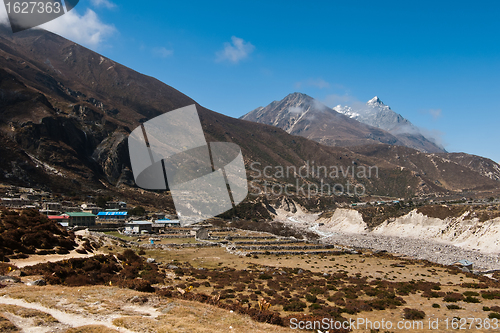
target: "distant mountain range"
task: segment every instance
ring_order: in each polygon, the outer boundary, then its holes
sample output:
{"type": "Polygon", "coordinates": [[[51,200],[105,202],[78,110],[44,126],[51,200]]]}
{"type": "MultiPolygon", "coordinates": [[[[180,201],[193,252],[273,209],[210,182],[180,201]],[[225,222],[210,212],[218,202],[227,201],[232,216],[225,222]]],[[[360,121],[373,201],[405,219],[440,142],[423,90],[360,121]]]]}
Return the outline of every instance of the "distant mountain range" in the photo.
{"type": "Polygon", "coordinates": [[[345,147],[376,143],[397,144],[402,144],[397,138],[388,132],[372,126],[363,124],[340,113],[331,109],[309,96],[301,93],[290,94],[280,101],[275,101],[265,107],[260,107],[252,111],[240,118],[241,119],[261,123],[278,127],[293,135],[299,135],[326,145],[345,147]]]}
{"type": "Polygon", "coordinates": [[[299,135],[326,145],[347,147],[379,143],[404,146],[416,149],[422,152],[439,153],[446,151],[422,135],[417,127],[385,105],[376,97],[369,101],[364,106],[356,108],[339,106],[331,109],[308,95],[296,92],[288,95],[280,101],[275,101],[264,107],[260,107],[244,115],[241,119],[272,125],[280,128],[294,135],[299,135]]]}
{"type": "Polygon", "coordinates": [[[396,112],[392,111],[390,107],[386,105],[376,96],[362,106],[352,107],[339,105],[333,108],[334,110],[360,122],[366,124],[385,130],[397,137],[401,143],[405,146],[416,149],[422,152],[438,153],[445,152],[444,148],[439,146],[431,139],[426,138],[416,126],[396,112]]]}
{"type": "MultiPolygon", "coordinates": [[[[61,37],[42,30],[30,30],[14,34],[0,24],[0,183],[40,187],[59,193],[78,194],[116,193],[122,197],[135,188],[131,171],[127,141],[129,133],[142,123],[163,113],[196,103],[193,99],[154,78],[146,76],[61,37]]],[[[366,186],[367,194],[403,197],[434,193],[459,193],[463,191],[494,191],[499,189],[500,166],[488,159],[472,155],[442,154],[427,154],[403,146],[402,140],[388,131],[365,124],[317,103],[313,98],[300,94],[291,94],[288,99],[254,111],[256,117],[269,125],[228,117],[197,105],[205,136],[208,142],[221,141],[236,143],[241,147],[247,168],[253,162],[259,162],[263,166],[303,166],[309,161],[314,161],[317,165],[343,167],[354,166],[378,166],[380,178],[355,180],[366,186]],[[268,110],[276,113],[266,114],[268,110]]],[[[166,201],[169,194],[155,192],[150,195],[159,209],[166,201]]],[[[144,200],[151,193],[143,190],[140,195],[130,195],[136,201],[144,200]]]]}

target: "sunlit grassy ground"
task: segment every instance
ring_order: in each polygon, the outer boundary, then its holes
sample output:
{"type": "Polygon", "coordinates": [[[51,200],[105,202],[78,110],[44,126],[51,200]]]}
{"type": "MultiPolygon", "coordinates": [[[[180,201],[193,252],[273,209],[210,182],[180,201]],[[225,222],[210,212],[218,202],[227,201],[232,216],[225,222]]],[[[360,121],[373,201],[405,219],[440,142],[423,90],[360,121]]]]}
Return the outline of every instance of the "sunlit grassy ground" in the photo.
{"type": "MultiPolygon", "coordinates": [[[[229,281],[227,285],[218,286],[209,278],[201,278],[179,274],[175,268],[168,268],[170,264],[180,267],[189,267],[220,271],[239,270],[245,277],[252,272],[263,272],[277,268],[295,268],[314,273],[312,280],[319,281],[330,275],[345,271],[347,277],[343,286],[356,286],[346,281],[350,278],[366,278],[367,284],[374,281],[402,282],[423,281],[439,284],[441,293],[476,293],[477,303],[465,302],[445,302],[443,297],[422,297],[422,291],[399,296],[406,302],[401,306],[379,310],[362,311],[356,314],[343,313],[344,318],[365,318],[372,321],[390,321],[394,323],[403,320],[404,307],[425,311],[424,328],[418,332],[436,332],[428,328],[428,320],[438,319],[442,323],[455,317],[486,319],[491,311],[482,309],[497,306],[498,299],[486,299],[480,296],[483,291],[498,289],[482,287],[478,289],[464,286],[463,283],[479,283],[478,277],[460,272],[451,272],[448,268],[420,261],[407,260],[389,255],[375,256],[368,252],[364,254],[308,255],[279,255],[237,256],[229,253],[224,247],[151,249],[132,247],[134,251],[146,258],[154,258],[166,279],[155,287],[161,288],[172,287],[178,297],[170,298],[161,297],[156,294],[139,292],[110,286],[71,287],[57,286],[31,287],[18,284],[12,284],[0,290],[0,296],[7,296],[79,316],[104,320],[104,326],[98,323],[92,326],[84,320],[77,325],[79,330],[70,330],[72,325],[61,321],[58,316],[51,317],[48,312],[15,308],[9,305],[0,307],[0,332],[15,332],[39,325],[51,326],[51,332],[85,333],[90,332],[112,332],[122,327],[134,332],[228,332],[231,326],[237,332],[277,332],[293,331],[286,328],[254,322],[247,316],[237,314],[209,305],[181,299],[175,288],[181,285],[188,286],[197,283],[192,293],[221,294],[243,287],[242,292],[232,291],[235,296],[220,302],[237,302],[243,298],[249,298],[248,304],[254,308],[258,307],[257,300],[263,297],[272,299],[266,290],[271,288],[269,282],[275,280],[229,281]],[[447,309],[449,304],[456,305],[460,309],[447,309]],[[249,287],[253,282],[257,287],[249,287]]],[[[293,275],[289,285],[283,285],[273,290],[284,296],[287,291],[308,305],[302,312],[285,311],[282,305],[271,303],[270,310],[277,312],[283,317],[302,314],[312,314],[311,302],[304,299],[306,291],[311,285],[295,285],[299,275],[293,275]]],[[[168,238],[160,242],[193,244],[194,238],[168,238]]],[[[123,252],[124,248],[116,244],[102,247],[102,251],[109,253],[123,252]]],[[[337,306],[334,301],[319,293],[318,298],[322,300],[321,306],[337,306]]],[[[355,300],[366,301],[375,299],[362,291],[355,300]]],[[[143,236],[141,243],[148,243],[151,236],[143,236]]],[[[256,236],[260,233],[247,232],[244,236],[256,236]]],[[[376,284],[371,284],[367,290],[377,290],[376,284]]],[[[137,237],[119,236],[137,241],[137,237]]],[[[329,291],[330,297],[338,291],[334,289],[329,291]]],[[[443,323],[438,331],[446,331],[443,323]]],[[[24,281],[35,277],[21,277],[24,281]]],[[[223,238],[229,233],[219,233],[223,238]]]]}
{"type": "MultiPolygon", "coordinates": [[[[79,333],[116,332],[117,330],[105,326],[113,325],[116,329],[123,327],[135,332],[227,332],[231,330],[238,332],[291,332],[291,329],[252,321],[249,317],[218,308],[210,305],[185,300],[160,298],[153,294],[143,293],[126,289],[106,286],[76,287],[71,288],[58,286],[30,287],[19,285],[13,285],[1,290],[0,296],[6,295],[29,302],[29,306],[40,305],[44,307],[61,311],[81,318],[82,322],[74,321],[76,328],[72,328],[67,325],[54,325],[49,332],[79,333]],[[85,325],[86,318],[90,320],[102,320],[106,325],[85,325]],[[134,296],[146,301],[134,303],[134,296]]],[[[21,306],[5,305],[0,305],[0,314],[15,314],[20,317],[31,318],[31,323],[25,322],[24,330],[36,332],[35,327],[48,327],[52,323],[59,323],[56,319],[46,312],[26,308],[21,306]]],[[[1,332],[15,332],[15,326],[7,319],[2,321],[0,316],[0,324],[1,332]]]]}

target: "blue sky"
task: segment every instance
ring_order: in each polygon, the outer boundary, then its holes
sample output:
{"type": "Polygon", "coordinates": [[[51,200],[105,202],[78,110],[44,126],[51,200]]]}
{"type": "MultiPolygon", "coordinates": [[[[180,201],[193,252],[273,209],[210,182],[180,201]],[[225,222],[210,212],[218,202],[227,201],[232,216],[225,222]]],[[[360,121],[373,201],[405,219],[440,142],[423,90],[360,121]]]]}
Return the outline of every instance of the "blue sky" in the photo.
{"type": "Polygon", "coordinates": [[[66,15],[47,24],[46,28],[82,44],[112,59],[140,72],[157,78],[191,97],[205,107],[230,116],[238,117],[259,106],[264,106],[295,91],[306,93],[332,107],[338,104],[348,105],[360,101],[365,102],[377,95],[383,102],[440,141],[448,151],[472,153],[500,161],[500,93],[500,1],[467,2],[463,1],[341,1],[162,1],[150,2],[98,0],[82,0],[71,15],[66,15]],[[78,29],[67,28],[76,25],[78,29]]]}

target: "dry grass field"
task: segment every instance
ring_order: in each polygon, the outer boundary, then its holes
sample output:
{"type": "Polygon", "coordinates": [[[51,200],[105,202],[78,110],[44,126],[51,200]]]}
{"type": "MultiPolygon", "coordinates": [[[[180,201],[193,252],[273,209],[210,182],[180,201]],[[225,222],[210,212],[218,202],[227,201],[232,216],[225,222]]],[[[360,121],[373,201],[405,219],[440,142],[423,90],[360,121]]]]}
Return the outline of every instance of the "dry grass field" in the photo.
{"type": "MultiPolygon", "coordinates": [[[[234,255],[225,247],[271,242],[272,247],[281,242],[286,246],[317,246],[313,243],[274,237],[264,233],[234,230],[214,233],[220,239],[231,239],[225,246],[209,247],[189,247],[198,242],[191,238],[162,238],[151,247],[148,236],[142,236],[139,247],[116,241],[93,241],[102,243],[99,251],[105,254],[89,259],[82,258],[9,270],[5,263],[1,275],[22,271],[21,282],[29,282],[43,277],[49,284],[45,286],[34,286],[6,281],[1,282],[5,287],[0,289],[0,326],[3,332],[206,332],[276,332],[294,331],[294,324],[301,320],[305,323],[326,319],[341,322],[347,320],[371,322],[357,327],[354,332],[376,332],[377,324],[391,322],[392,327],[382,326],[379,332],[415,331],[422,332],[451,331],[461,327],[480,332],[490,330],[478,326],[487,320],[491,328],[500,315],[500,282],[486,277],[463,272],[458,268],[381,253],[375,254],[368,251],[349,252],[330,248],[326,254],[316,255],[308,253],[307,249],[300,254],[262,250],[256,255],[234,255]],[[185,243],[188,247],[160,245],[185,243]],[[398,325],[410,325],[411,329],[398,329],[398,325]],[[428,325],[437,321],[437,329],[428,325]],[[146,263],[147,258],[154,259],[154,263],[146,263]]],[[[137,242],[138,237],[126,238],[137,242]]],[[[328,332],[348,331],[332,329],[328,332]]]]}
{"type": "Polygon", "coordinates": [[[0,322],[1,332],[62,332],[67,333],[136,332],[228,332],[232,329],[236,332],[250,331],[255,332],[290,332],[288,328],[256,322],[247,316],[221,309],[214,306],[186,300],[164,298],[153,294],[107,286],[65,287],[58,286],[28,287],[20,285],[12,285],[1,290],[0,305],[0,322]]]}

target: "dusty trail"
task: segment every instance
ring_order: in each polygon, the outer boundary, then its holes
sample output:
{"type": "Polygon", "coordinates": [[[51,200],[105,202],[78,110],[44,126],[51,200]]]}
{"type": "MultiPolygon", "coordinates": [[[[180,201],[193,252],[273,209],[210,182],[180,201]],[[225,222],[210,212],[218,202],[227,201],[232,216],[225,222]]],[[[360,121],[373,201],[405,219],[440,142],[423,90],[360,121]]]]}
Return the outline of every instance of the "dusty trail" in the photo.
{"type": "Polygon", "coordinates": [[[11,259],[10,263],[20,268],[27,266],[35,265],[40,263],[53,262],[75,258],[87,258],[92,257],[98,254],[104,254],[100,252],[91,253],[87,254],[80,254],[72,250],[71,253],[66,255],[30,255],[30,257],[25,259],[11,259]]]}
{"type": "Polygon", "coordinates": [[[48,308],[38,303],[29,303],[22,299],[16,299],[4,296],[0,297],[0,298],[0,304],[5,304],[21,306],[22,307],[41,311],[47,313],[51,315],[61,323],[68,326],[73,327],[77,327],[89,325],[101,325],[125,333],[135,333],[135,332],[124,328],[113,325],[112,322],[115,317],[109,316],[99,316],[106,320],[100,320],[96,318],[88,317],[70,313],[51,308],[48,308]]]}
{"type": "MultiPolygon", "coordinates": [[[[68,254],[63,254],[41,255],[30,255],[29,258],[23,259],[11,259],[10,263],[20,268],[27,266],[35,265],[40,263],[53,262],[75,258],[87,258],[92,257],[99,254],[105,254],[99,251],[95,251],[92,253],[82,254],[73,250],[68,254]]],[[[76,232],[75,231],[75,235],[79,235],[89,239],[90,235],[87,230],[81,230],[76,232]]],[[[84,241],[76,239],[77,244],[80,245],[84,241]]]]}

